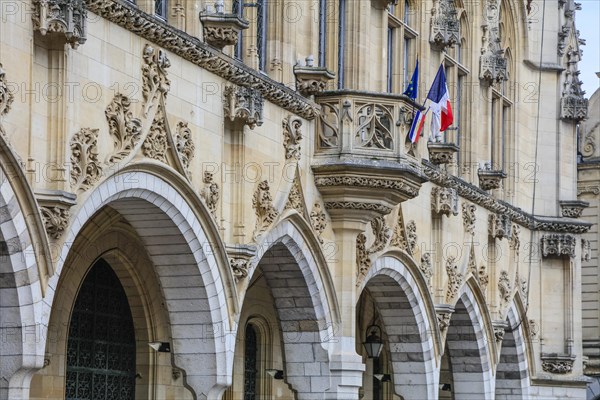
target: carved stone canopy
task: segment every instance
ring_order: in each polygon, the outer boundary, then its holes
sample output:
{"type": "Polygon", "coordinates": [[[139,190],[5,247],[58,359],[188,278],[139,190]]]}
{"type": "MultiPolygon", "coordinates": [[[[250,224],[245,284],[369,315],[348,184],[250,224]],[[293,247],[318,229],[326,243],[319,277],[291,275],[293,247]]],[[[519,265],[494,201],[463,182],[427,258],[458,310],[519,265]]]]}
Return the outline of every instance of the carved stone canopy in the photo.
{"type": "Polygon", "coordinates": [[[249,22],[243,19],[238,14],[224,14],[221,9],[214,12],[207,11],[200,13],[200,20],[203,26],[204,41],[210,45],[220,50],[229,45],[236,45],[241,31],[249,28],[249,22]]]}
{"type": "Polygon", "coordinates": [[[434,164],[446,164],[454,162],[454,154],[460,149],[457,145],[453,143],[449,143],[429,142],[427,146],[429,151],[429,160],[434,164]]]}
{"type": "Polygon", "coordinates": [[[511,220],[509,216],[505,214],[490,214],[488,218],[488,228],[489,236],[500,239],[507,238],[511,239],[512,233],[512,225],[511,220]]]}
{"type": "Polygon", "coordinates": [[[575,236],[568,234],[544,234],[541,239],[542,257],[558,257],[567,256],[573,258],[575,254],[577,242],[575,236]]]}
{"type": "Polygon", "coordinates": [[[507,60],[504,54],[504,51],[501,46],[500,27],[500,0],[485,0],[484,4],[484,23],[482,26],[483,33],[482,38],[483,45],[481,50],[479,78],[489,84],[496,82],[500,82],[507,79],[507,60]]]}
{"type": "Polygon", "coordinates": [[[432,15],[431,22],[430,43],[438,47],[443,49],[448,47],[452,47],[456,44],[460,42],[460,24],[457,15],[457,11],[453,0],[436,0],[431,11],[432,15]]]}
{"type": "Polygon", "coordinates": [[[76,48],[81,44],[85,43],[86,39],[87,12],[84,0],[33,0],[34,10],[32,17],[34,29],[38,31],[43,36],[50,35],[55,38],[63,38],[66,43],[70,44],[72,48],[76,48]]]}
{"type": "Polygon", "coordinates": [[[582,213],[585,208],[589,207],[589,203],[584,201],[576,200],[563,200],[559,202],[561,208],[562,216],[569,218],[577,218],[581,217],[582,213]]]}
{"type": "Polygon", "coordinates": [[[252,129],[256,126],[261,126],[263,122],[263,113],[264,101],[262,95],[256,90],[251,88],[233,85],[227,85],[224,90],[223,95],[224,111],[225,117],[229,118],[232,122],[238,120],[252,129]]]}
{"type": "Polygon", "coordinates": [[[559,354],[553,353],[550,354],[546,353],[541,354],[542,365],[542,369],[546,372],[557,374],[567,374],[572,372],[574,363],[576,356],[574,355],[559,354]]]}
{"type": "Polygon", "coordinates": [[[487,190],[500,189],[502,180],[506,178],[507,176],[505,172],[501,170],[479,169],[478,171],[479,181],[479,185],[482,190],[487,190]]]}
{"type": "Polygon", "coordinates": [[[431,195],[431,200],[432,212],[435,214],[439,214],[448,216],[452,215],[456,216],[459,212],[458,201],[458,194],[456,189],[447,187],[438,187],[436,186],[432,188],[431,195]]]}
{"type": "Polygon", "coordinates": [[[570,49],[567,53],[567,67],[565,73],[565,82],[564,80],[561,102],[561,119],[569,121],[569,120],[577,122],[587,118],[588,112],[588,99],[584,98],[585,92],[582,88],[582,82],[579,78],[580,72],[578,69],[578,64],[580,57],[580,52],[576,50],[570,49]]]}
{"type": "Polygon", "coordinates": [[[313,61],[311,56],[306,58],[306,66],[296,65],[294,67],[294,72],[296,79],[296,90],[305,96],[316,95],[326,89],[328,82],[335,78],[335,74],[331,72],[324,67],[316,67],[312,65],[313,61]]]}

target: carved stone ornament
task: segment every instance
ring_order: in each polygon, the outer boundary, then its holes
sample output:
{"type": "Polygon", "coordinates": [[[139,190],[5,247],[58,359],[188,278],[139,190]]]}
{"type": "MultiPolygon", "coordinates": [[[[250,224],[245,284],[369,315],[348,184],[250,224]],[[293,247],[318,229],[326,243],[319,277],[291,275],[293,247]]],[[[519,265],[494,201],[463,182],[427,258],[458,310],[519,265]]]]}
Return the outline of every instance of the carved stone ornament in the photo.
{"type": "Polygon", "coordinates": [[[416,223],[413,219],[407,223],[406,227],[407,239],[407,252],[410,254],[414,254],[414,251],[417,245],[417,228],[416,223]]]}
{"type": "Polygon", "coordinates": [[[496,342],[502,342],[506,330],[508,326],[507,325],[506,321],[492,321],[496,342]]]}
{"type": "Polygon", "coordinates": [[[431,21],[430,43],[438,47],[443,49],[451,47],[460,42],[460,27],[454,0],[435,0],[431,12],[432,16],[431,21]]]}
{"type": "Polygon", "coordinates": [[[299,175],[297,174],[292,184],[285,207],[285,209],[294,209],[304,217],[307,218],[305,203],[300,180],[299,175]]]}
{"type": "Polygon", "coordinates": [[[73,48],[75,49],[81,44],[86,43],[87,17],[87,12],[84,0],[33,0],[34,11],[32,17],[34,30],[39,31],[42,36],[50,35],[54,38],[61,38],[73,48]]]}
{"type": "Polygon", "coordinates": [[[528,286],[527,279],[518,272],[515,275],[515,286],[521,295],[524,300],[528,297],[528,286]]]}
{"type": "Polygon", "coordinates": [[[580,218],[584,209],[589,207],[589,203],[584,201],[574,200],[568,201],[559,201],[563,218],[564,217],[571,218],[580,218]]]}
{"type": "Polygon", "coordinates": [[[484,23],[482,26],[483,33],[482,38],[482,44],[480,60],[480,67],[479,78],[488,83],[500,82],[507,79],[507,59],[505,58],[504,51],[501,46],[500,29],[500,0],[485,0],[484,7],[484,23]]]}
{"type": "Polygon", "coordinates": [[[401,180],[396,180],[376,178],[371,178],[355,176],[336,176],[334,177],[316,177],[315,182],[318,187],[335,186],[348,186],[378,189],[390,189],[399,191],[411,197],[417,197],[419,190],[412,185],[411,185],[401,180]]]}
{"type": "Polygon", "coordinates": [[[420,270],[422,273],[427,283],[430,292],[433,292],[432,282],[433,274],[433,267],[430,253],[424,253],[421,258],[421,262],[419,266],[420,270]]]}
{"type": "Polygon", "coordinates": [[[544,257],[556,257],[567,256],[572,258],[575,257],[576,245],[576,240],[575,236],[568,234],[544,234],[541,239],[542,255],[544,257]]]}
{"type": "Polygon", "coordinates": [[[546,372],[556,374],[567,374],[572,372],[574,363],[576,356],[572,355],[546,354],[541,354],[542,364],[542,369],[546,372]]]}
{"type": "Polygon", "coordinates": [[[397,223],[396,223],[390,243],[390,245],[401,249],[405,251],[410,254],[414,254],[414,250],[417,244],[416,224],[414,220],[409,221],[405,226],[401,208],[399,208],[397,223]]]}
{"type": "Polygon", "coordinates": [[[249,22],[243,19],[237,14],[225,14],[220,6],[222,5],[218,3],[216,13],[209,10],[200,13],[200,20],[203,26],[204,41],[210,45],[220,50],[227,46],[237,44],[241,32],[249,27],[249,22]]]}
{"type": "Polygon", "coordinates": [[[463,282],[464,277],[462,273],[460,272],[454,256],[449,256],[446,261],[446,270],[448,278],[446,293],[445,299],[446,303],[451,304],[456,298],[463,282]]]}
{"type": "Polygon", "coordinates": [[[325,208],[329,210],[353,210],[370,211],[374,211],[381,214],[388,214],[391,210],[391,208],[380,204],[362,202],[346,201],[341,201],[337,202],[325,202],[325,208]]]}
{"type": "Polygon", "coordinates": [[[512,227],[511,238],[510,236],[509,245],[510,249],[514,250],[516,255],[518,256],[519,255],[521,242],[520,237],[520,233],[521,229],[519,225],[513,224],[512,227]]]}
{"type": "Polygon", "coordinates": [[[587,118],[588,112],[588,99],[584,98],[585,92],[582,88],[582,82],[579,78],[580,72],[578,69],[578,64],[580,56],[579,52],[574,50],[569,50],[568,55],[567,68],[566,68],[561,101],[561,119],[578,122],[587,118]]]}
{"type": "Polygon", "coordinates": [[[195,151],[195,146],[192,139],[192,134],[187,122],[180,121],[177,126],[177,131],[174,138],[175,146],[179,157],[189,177],[190,172],[189,170],[191,161],[193,159],[195,151]]]}
{"type": "Polygon", "coordinates": [[[591,244],[589,240],[581,238],[582,253],[581,260],[585,262],[589,262],[591,259],[591,244]]]}
{"type": "Polygon", "coordinates": [[[486,266],[482,264],[477,271],[477,275],[476,276],[478,279],[481,288],[483,292],[485,292],[489,283],[489,274],[488,274],[486,266]]]}
{"type": "Polygon", "coordinates": [[[490,214],[488,217],[488,232],[490,237],[500,239],[511,238],[512,230],[512,226],[511,221],[509,216],[505,214],[490,214]]]}
{"type": "Polygon", "coordinates": [[[107,107],[105,113],[109,126],[109,131],[114,143],[114,150],[108,161],[111,163],[119,162],[129,155],[135,146],[139,139],[141,134],[141,122],[138,118],[134,118],[130,110],[131,102],[129,98],[121,94],[116,94],[112,101],[107,107]]]}
{"type": "Polygon", "coordinates": [[[57,205],[53,207],[47,207],[41,206],[40,209],[43,221],[47,232],[49,236],[55,239],[59,239],[67,228],[69,223],[70,213],[68,207],[62,207],[57,205]]]}
{"type": "Polygon", "coordinates": [[[476,211],[476,207],[474,204],[463,202],[462,207],[463,225],[466,232],[474,236],[475,229],[476,215],[475,216],[476,211]]]}
{"type": "Polygon", "coordinates": [[[429,159],[432,163],[437,165],[442,164],[448,164],[454,162],[454,154],[459,151],[459,147],[453,143],[432,142],[428,142],[427,146],[429,153],[429,159]]]}
{"type": "Polygon", "coordinates": [[[327,225],[327,219],[325,213],[322,209],[321,204],[316,201],[310,214],[310,218],[312,227],[317,234],[318,240],[319,238],[320,243],[324,243],[322,235],[327,225]]]}
{"type": "Polygon", "coordinates": [[[507,271],[502,270],[499,278],[498,285],[500,301],[501,308],[506,307],[510,302],[513,288],[507,271]]]}
{"type": "Polygon", "coordinates": [[[492,190],[501,188],[503,179],[505,179],[507,175],[503,171],[499,170],[493,170],[489,165],[482,169],[478,169],[479,184],[480,188],[484,190],[492,190]]]}
{"type": "Polygon", "coordinates": [[[230,85],[226,85],[223,93],[224,111],[225,117],[230,119],[232,122],[237,120],[248,126],[251,130],[256,126],[261,126],[263,123],[263,113],[264,101],[260,93],[253,89],[240,86],[230,85]]]}
{"type": "Polygon", "coordinates": [[[212,172],[205,171],[203,178],[204,187],[200,193],[200,195],[210,212],[215,221],[217,221],[217,217],[216,212],[220,195],[220,189],[218,184],[214,180],[212,172]]]}
{"type": "Polygon", "coordinates": [[[247,244],[226,244],[225,248],[227,253],[232,273],[237,283],[241,282],[248,276],[252,258],[256,255],[256,246],[247,244]]]}
{"type": "Polygon", "coordinates": [[[283,119],[282,123],[284,139],[283,143],[286,153],[285,158],[288,160],[293,159],[300,160],[301,154],[301,145],[300,143],[303,137],[301,130],[302,122],[299,118],[290,115],[283,119]]]}
{"type": "Polygon", "coordinates": [[[264,76],[250,67],[234,61],[200,40],[177,29],[161,21],[153,15],[143,12],[132,2],[126,1],[116,2],[112,0],[85,0],[88,10],[124,28],[202,68],[234,84],[254,88],[266,99],[283,108],[308,120],[314,119],[318,113],[314,104],[294,91],[264,76]]]}
{"type": "Polygon", "coordinates": [[[388,244],[392,236],[393,232],[391,228],[387,226],[384,216],[377,216],[371,223],[373,235],[375,239],[372,245],[367,249],[368,254],[373,254],[383,250],[388,244]]]}
{"type": "Polygon", "coordinates": [[[324,67],[316,67],[313,65],[314,59],[310,56],[306,58],[306,66],[298,65],[298,64],[294,66],[294,72],[296,80],[296,90],[306,96],[315,95],[320,93],[326,89],[329,82],[336,77],[335,75],[324,67]]]}
{"type": "Polygon", "coordinates": [[[160,161],[167,164],[167,153],[170,146],[169,146],[166,128],[166,120],[164,115],[164,111],[161,105],[159,105],[157,112],[142,146],[142,152],[146,157],[160,161]]]}
{"type": "Polygon", "coordinates": [[[441,187],[436,186],[432,188],[431,195],[431,200],[432,212],[435,214],[439,214],[448,216],[453,215],[455,216],[458,215],[458,194],[455,188],[441,187]]]}
{"type": "Polygon", "coordinates": [[[241,281],[248,276],[249,260],[241,258],[233,258],[229,260],[232,271],[232,273],[237,281],[241,281]]]}
{"type": "Polygon", "coordinates": [[[264,180],[259,183],[253,197],[252,205],[255,210],[256,218],[256,222],[254,232],[254,238],[257,238],[266,231],[268,227],[272,224],[279,214],[273,205],[273,200],[270,193],[270,188],[267,180],[264,180]]]}
{"type": "Polygon", "coordinates": [[[436,304],[435,308],[438,324],[439,329],[442,334],[442,343],[446,342],[445,341],[445,336],[448,328],[450,324],[451,317],[455,310],[453,306],[446,304],[436,304]]]}
{"type": "Polygon", "coordinates": [[[142,82],[142,89],[144,101],[144,116],[147,116],[149,111],[161,95],[164,99],[170,89],[170,81],[167,77],[167,70],[171,64],[165,52],[160,49],[156,49],[150,45],[146,44],[143,51],[142,82]]]}
{"type": "Polygon", "coordinates": [[[357,282],[356,284],[358,287],[366,275],[371,266],[371,262],[369,256],[366,246],[367,239],[365,233],[361,233],[357,235],[356,244],[356,249],[357,273],[357,282]]]}
{"type": "Polygon", "coordinates": [[[70,143],[71,154],[70,159],[71,164],[70,181],[71,187],[75,190],[85,191],[94,185],[102,177],[102,166],[98,159],[98,129],[82,128],[72,136],[70,143]]]}
{"type": "MultiPolygon", "coordinates": [[[[14,98],[13,93],[9,90],[6,78],[5,72],[1,63],[0,64],[0,117],[7,115],[11,108],[14,98]]],[[[6,134],[0,122],[0,134],[7,140],[6,134]]]]}

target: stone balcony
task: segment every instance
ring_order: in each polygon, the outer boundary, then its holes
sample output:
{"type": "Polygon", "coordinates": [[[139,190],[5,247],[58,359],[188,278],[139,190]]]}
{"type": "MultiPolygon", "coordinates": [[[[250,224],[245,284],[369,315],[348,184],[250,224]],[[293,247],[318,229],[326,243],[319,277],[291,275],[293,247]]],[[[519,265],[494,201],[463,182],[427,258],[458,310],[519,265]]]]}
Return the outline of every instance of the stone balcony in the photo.
{"type": "Polygon", "coordinates": [[[325,205],[333,219],[354,214],[359,218],[367,220],[389,213],[394,206],[401,202],[417,196],[421,185],[426,179],[414,147],[406,140],[413,114],[419,107],[404,96],[346,90],[342,91],[325,92],[317,96],[316,101],[322,108],[315,132],[315,161],[312,168],[315,175],[316,184],[325,201],[325,205]]]}

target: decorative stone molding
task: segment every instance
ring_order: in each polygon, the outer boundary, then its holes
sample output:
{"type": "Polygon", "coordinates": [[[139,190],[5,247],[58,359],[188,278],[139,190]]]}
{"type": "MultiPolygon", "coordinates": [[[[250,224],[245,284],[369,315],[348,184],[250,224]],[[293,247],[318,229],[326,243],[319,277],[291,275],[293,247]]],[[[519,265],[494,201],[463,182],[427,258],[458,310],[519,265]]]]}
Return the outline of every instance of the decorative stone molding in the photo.
{"type": "Polygon", "coordinates": [[[476,215],[475,216],[476,211],[476,207],[474,204],[463,202],[462,207],[463,225],[466,232],[474,236],[475,229],[476,215]]]}
{"type": "Polygon", "coordinates": [[[448,164],[454,162],[454,154],[459,151],[459,147],[453,143],[430,142],[429,141],[427,145],[429,153],[429,159],[432,163],[437,165],[442,164],[448,164]]]}
{"type": "Polygon", "coordinates": [[[70,182],[72,190],[77,190],[84,191],[92,187],[102,176],[102,166],[98,159],[98,136],[99,130],[90,128],[82,128],[71,137],[70,146],[71,151],[70,160],[71,165],[70,178],[70,182]]]}
{"type": "Polygon", "coordinates": [[[390,246],[396,247],[406,251],[408,251],[408,243],[407,236],[404,225],[404,220],[401,205],[398,210],[397,220],[390,243],[390,246]]]}
{"type": "Polygon", "coordinates": [[[226,247],[227,254],[229,258],[229,261],[233,276],[238,283],[244,280],[248,276],[250,264],[250,260],[256,255],[256,247],[252,245],[240,244],[232,245],[228,244],[226,247]]]}
{"type": "Polygon", "coordinates": [[[267,180],[264,180],[259,183],[254,195],[252,204],[256,214],[256,222],[254,232],[254,238],[257,238],[266,231],[268,227],[272,224],[279,214],[273,205],[273,200],[271,196],[269,184],[267,180]]]}
{"type": "Polygon", "coordinates": [[[600,194],[600,185],[590,185],[586,186],[579,186],[577,191],[577,195],[587,194],[598,195],[600,194]]]}
{"type": "Polygon", "coordinates": [[[195,151],[195,146],[192,139],[192,134],[187,122],[180,121],[177,126],[177,131],[174,138],[175,146],[179,158],[189,178],[190,176],[190,165],[191,161],[194,157],[195,151]]]}
{"type": "Polygon", "coordinates": [[[589,262],[591,259],[591,244],[589,240],[581,238],[582,253],[581,260],[584,262],[589,262]]]}
{"type": "Polygon", "coordinates": [[[301,154],[301,145],[300,143],[303,137],[301,130],[302,122],[299,118],[290,115],[282,120],[283,133],[284,137],[283,145],[286,151],[286,155],[285,156],[287,160],[291,159],[300,160],[301,154]]]}
{"type": "Polygon", "coordinates": [[[418,195],[418,190],[412,185],[410,185],[400,180],[383,179],[354,176],[336,176],[334,177],[319,177],[315,178],[315,182],[318,187],[333,186],[348,186],[378,189],[389,189],[401,191],[408,196],[415,197],[418,195]]]}
{"type": "Polygon", "coordinates": [[[445,301],[449,304],[453,303],[457,296],[460,288],[463,282],[464,277],[462,273],[460,272],[454,256],[449,256],[446,261],[446,270],[448,277],[446,292],[445,301]]]}
{"type": "Polygon", "coordinates": [[[371,262],[369,258],[369,252],[367,251],[366,244],[367,237],[364,233],[360,233],[357,237],[356,242],[356,258],[358,270],[357,271],[357,281],[356,286],[359,286],[362,281],[366,275],[371,266],[371,262]]]}
{"type": "Polygon", "coordinates": [[[160,49],[156,49],[150,45],[146,44],[143,51],[142,82],[142,91],[144,102],[143,111],[144,109],[144,116],[148,116],[149,111],[153,106],[156,101],[160,98],[164,99],[170,89],[170,81],[167,77],[167,70],[171,64],[165,52],[160,49]]]}
{"type": "Polygon", "coordinates": [[[561,212],[563,217],[572,218],[580,218],[584,209],[589,207],[589,202],[582,201],[576,200],[564,200],[559,202],[561,208],[561,212]]]}
{"type": "Polygon", "coordinates": [[[561,119],[578,122],[587,118],[588,110],[588,99],[584,98],[585,93],[582,89],[582,82],[579,78],[580,72],[578,69],[578,64],[580,57],[579,51],[569,50],[568,55],[567,68],[565,72],[565,82],[564,80],[561,102],[561,119]]]}
{"type": "Polygon", "coordinates": [[[431,200],[432,212],[435,214],[439,214],[448,216],[453,215],[455,216],[459,214],[458,207],[458,194],[456,189],[446,187],[442,187],[434,186],[431,192],[431,200]]]}
{"type": "Polygon", "coordinates": [[[374,211],[381,214],[388,214],[391,210],[391,208],[383,205],[371,203],[359,202],[345,201],[340,202],[325,202],[325,208],[331,210],[341,210],[339,209],[349,210],[374,211]]]}
{"type": "Polygon", "coordinates": [[[32,18],[34,30],[39,31],[42,36],[50,35],[53,38],[61,38],[73,48],[75,49],[81,44],[86,43],[87,25],[87,12],[84,0],[33,0],[34,11],[32,18]]]}
{"type": "Polygon", "coordinates": [[[482,37],[482,41],[483,45],[481,49],[479,78],[489,84],[496,82],[500,82],[507,79],[507,61],[504,55],[504,51],[501,47],[500,29],[499,25],[500,21],[500,0],[485,0],[484,7],[484,23],[482,27],[483,32],[482,37]]]}
{"type": "Polygon", "coordinates": [[[502,309],[506,307],[510,302],[513,288],[507,271],[502,270],[498,281],[498,285],[500,301],[500,308],[502,309]]]}
{"type": "Polygon", "coordinates": [[[556,257],[567,256],[571,258],[575,257],[576,247],[576,240],[575,236],[568,234],[544,234],[541,239],[542,255],[544,257],[550,257],[554,256],[556,257]]]}
{"type": "Polygon", "coordinates": [[[312,227],[317,234],[320,244],[324,243],[322,235],[327,225],[327,219],[325,213],[322,209],[321,204],[316,201],[310,214],[310,218],[312,227]]]}
{"type": "Polygon", "coordinates": [[[49,237],[58,240],[63,234],[69,225],[70,215],[70,208],[76,204],[76,195],[68,192],[52,190],[40,190],[35,193],[40,209],[41,216],[45,226],[46,231],[49,237]]]}
{"type": "Polygon", "coordinates": [[[414,251],[417,245],[417,234],[416,229],[417,231],[416,221],[412,220],[407,223],[406,227],[407,241],[407,252],[410,254],[414,254],[414,251]]]}
{"type": "Polygon", "coordinates": [[[206,171],[205,170],[203,178],[204,187],[199,194],[206,205],[212,216],[216,222],[218,221],[216,212],[220,195],[220,189],[218,184],[214,182],[213,173],[206,171]]]}
{"type": "Polygon", "coordinates": [[[574,363],[576,357],[575,355],[557,354],[555,353],[549,354],[541,353],[542,369],[546,372],[556,374],[567,374],[572,372],[574,363]]]}
{"type": "Polygon", "coordinates": [[[105,113],[109,126],[109,132],[113,140],[114,146],[114,150],[108,160],[112,164],[120,161],[127,157],[133,149],[140,138],[142,126],[141,122],[138,118],[134,118],[130,110],[131,102],[129,98],[121,94],[116,94],[112,101],[107,107],[105,113]]]}
{"type": "Polygon", "coordinates": [[[421,262],[419,268],[425,279],[427,283],[430,293],[434,292],[433,291],[432,281],[433,275],[433,267],[430,253],[424,253],[421,258],[421,262]]]}
{"type": "Polygon", "coordinates": [[[261,126],[263,123],[263,113],[264,101],[260,92],[254,89],[241,86],[226,85],[223,94],[224,113],[226,118],[233,122],[237,120],[252,129],[256,126],[261,126]]]}
{"type": "Polygon", "coordinates": [[[513,224],[512,226],[512,230],[509,242],[509,245],[510,249],[514,250],[516,255],[518,256],[520,252],[520,244],[521,246],[520,233],[521,229],[519,225],[513,224]]]}
{"type": "Polygon", "coordinates": [[[506,178],[507,174],[500,170],[492,170],[491,166],[487,165],[484,169],[478,169],[479,185],[482,189],[487,191],[501,188],[502,180],[506,178]]]}
{"type": "Polygon", "coordinates": [[[435,0],[431,12],[431,29],[429,42],[439,48],[443,49],[451,47],[460,42],[460,27],[454,0],[435,0]]]}
{"type": "Polygon", "coordinates": [[[512,232],[512,226],[511,221],[509,216],[504,214],[490,214],[488,217],[488,232],[490,237],[495,238],[501,239],[506,238],[511,238],[512,232]]]}
{"type": "Polygon", "coordinates": [[[392,237],[393,232],[391,228],[387,225],[384,216],[378,216],[371,222],[371,226],[373,234],[375,239],[372,245],[367,249],[368,254],[373,254],[382,250],[387,246],[390,241],[392,237]]]}
{"type": "Polygon", "coordinates": [[[125,1],[119,2],[112,0],[86,0],[88,9],[98,15],[180,56],[184,59],[232,83],[255,89],[266,99],[283,108],[308,120],[314,119],[318,113],[314,104],[294,91],[279,83],[273,81],[247,66],[236,62],[199,40],[169,25],[153,15],[143,12],[135,5],[125,1]]]}
{"type": "Polygon", "coordinates": [[[285,207],[285,209],[294,209],[299,213],[305,218],[307,218],[305,203],[301,184],[299,174],[297,174],[292,184],[285,207]]]}
{"type": "MultiPolygon", "coordinates": [[[[1,63],[0,64],[0,117],[7,115],[11,108],[14,98],[13,93],[9,90],[6,78],[6,74],[1,63]]],[[[6,140],[8,139],[4,130],[0,122],[0,135],[6,140]]]]}
{"type": "Polygon", "coordinates": [[[204,41],[210,45],[222,51],[225,46],[236,45],[239,39],[240,33],[249,27],[249,22],[241,18],[236,14],[226,14],[223,12],[222,3],[216,3],[216,13],[209,10],[200,13],[200,20],[203,26],[204,41]]]}
{"type": "Polygon", "coordinates": [[[163,108],[159,105],[157,112],[146,137],[142,145],[142,151],[143,155],[149,158],[157,160],[166,164],[167,163],[167,154],[170,146],[169,145],[166,128],[166,121],[163,108]]]}
{"type": "MultiPolygon", "coordinates": [[[[484,208],[493,213],[504,214],[508,215],[512,221],[530,230],[554,232],[583,233],[588,232],[592,224],[581,221],[568,221],[563,218],[534,216],[508,203],[495,198],[481,189],[463,180],[437,168],[426,160],[422,160],[423,172],[431,182],[439,186],[455,188],[460,196],[484,208]]],[[[585,193],[600,194],[600,187],[594,186],[582,186],[578,188],[578,195],[585,193]]]]}
{"type": "Polygon", "coordinates": [[[324,67],[316,67],[312,65],[312,59],[306,58],[307,65],[305,66],[295,65],[293,70],[296,78],[296,90],[306,96],[316,95],[322,92],[327,88],[327,84],[333,79],[335,78],[335,74],[331,72],[324,67]]]}

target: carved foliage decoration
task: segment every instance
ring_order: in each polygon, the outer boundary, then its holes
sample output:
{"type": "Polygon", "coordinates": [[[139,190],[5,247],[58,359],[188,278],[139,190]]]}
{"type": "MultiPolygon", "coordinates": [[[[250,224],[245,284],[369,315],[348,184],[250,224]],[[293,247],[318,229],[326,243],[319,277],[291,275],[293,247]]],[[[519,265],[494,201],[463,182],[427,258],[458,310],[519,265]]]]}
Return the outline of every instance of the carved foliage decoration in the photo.
{"type": "Polygon", "coordinates": [[[270,188],[267,180],[264,180],[259,183],[253,197],[253,208],[255,209],[256,219],[254,234],[255,239],[267,230],[268,227],[272,224],[279,214],[273,205],[273,200],[270,193],[270,188]]]}
{"type": "Polygon", "coordinates": [[[368,253],[371,254],[378,252],[382,250],[386,247],[389,242],[391,238],[393,233],[391,228],[387,226],[384,216],[377,216],[371,223],[372,231],[375,239],[373,243],[368,250],[368,253]]]}
{"type": "Polygon", "coordinates": [[[176,149],[179,157],[189,177],[189,171],[191,160],[193,159],[195,150],[195,146],[192,139],[191,131],[189,127],[187,122],[180,121],[177,126],[177,132],[174,139],[176,149]]]}
{"type": "Polygon", "coordinates": [[[223,94],[224,110],[225,117],[229,118],[232,122],[238,120],[252,129],[256,126],[261,126],[263,122],[263,113],[264,101],[262,95],[257,90],[250,88],[233,85],[227,85],[224,90],[223,94]]]}
{"type": "Polygon", "coordinates": [[[326,227],[327,223],[326,215],[322,209],[321,204],[316,201],[310,214],[310,218],[312,227],[317,234],[320,243],[323,243],[324,241],[322,237],[322,234],[326,227]]]}
{"type": "Polygon", "coordinates": [[[62,235],[66,229],[69,223],[70,212],[69,212],[68,208],[64,208],[59,206],[47,207],[40,207],[40,208],[43,221],[47,232],[49,236],[55,239],[59,239],[62,235]]]}
{"type": "Polygon", "coordinates": [[[591,244],[589,240],[585,239],[581,239],[582,253],[581,260],[585,262],[587,262],[591,260],[591,244]]]}
{"type": "MultiPolygon", "coordinates": [[[[13,93],[9,90],[6,78],[5,72],[1,63],[0,64],[0,117],[5,116],[10,111],[14,98],[13,93]]],[[[6,135],[3,128],[0,122],[0,133],[6,140],[6,135]]]]}
{"type": "Polygon", "coordinates": [[[442,48],[451,47],[460,42],[460,27],[454,0],[435,0],[431,12],[432,13],[431,24],[430,43],[434,44],[442,48]]]}
{"type": "Polygon", "coordinates": [[[356,257],[358,270],[357,273],[357,286],[361,283],[363,279],[366,275],[371,265],[371,262],[369,258],[369,254],[366,247],[366,241],[367,239],[365,233],[361,233],[357,235],[356,244],[356,257]]]}
{"type": "Polygon", "coordinates": [[[572,372],[574,363],[576,357],[574,356],[553,354],[549,355],[542,354],[542,369],[546,372],[557,374],[567,374],[572,372]]]}
{"type": "Polygon", "coordinates": [[[576,244],[576,240],[575,236],[568,234],[546,234],[541,237],[542,257],[559,256],[568,256],[572,258],[575,257],[576,244]]]}
{"type": "Polygon", "coordinates": [[[170,62],[163,50],[154,48],[150,45],[146,44],[143,51],[143,59],[144,63],[142,69],[142,78],[143,84],[142,88],[144,101],[144,116],[147,116],[149,111],[152,107],[154,102],[161,96],[165,97],[170,88],[170,81],[167,77],[167,70],[170,66],[170,62]]]}
{"type": "Polygon", "coordinates": [[[500,304],[502,308],[507,306],[510,302],[511,297],[512,293],[512,287],[508,273],[508,272],[503,270],[500,274],[498,285],[500,300],[500,304]]]}
{"type": "Polygon", "coordinates": [[[304,198],[302,190],[302,186],[300,180],[299,174],[297,174],[292,184],[285,207],[285,209],[293,209],[297,211],[304,217],[306,218],[306,210],[304,198]]]}
{"type": "Polygon", "coordinates": [[[301,145],[300,143],[303,137],[301,130],[302,122],[299,118],[289,115],[288,117],[284,118],[282,122],[284,139],[283,144],[286,151],[285,159],[294,159],[299,160],[301,155],[301,145]]]}
{"type": "Polygon", "coordinates": [[[520,229],[519,225],[513,224],[512,226],[512,230],[510,239],[509,244],[510,248],[516,252],[514,253],[518,256],[520,251],[520,247],[521,243],[520,238],[520,233],[521,227],[520,229]]]}
{"type": "Polygon", "coordinates": [[[475,211],[476,213],[476,207],[474,204],[463,202],[462,204],[462,208],[463,224],[466,232],[474,236],[475,225],[476,219],[475,211]]]}
{"type": "Polygon", "coordinates": [[[141,130],[141,122],[138,118],[134,118],[130,110],[131,102],[129,98],[121,94],[117,94],[108,106],[105,112],[108,121],[110,134],[113,139],[114,146],[114,150],[112,154],[109,158],[109,162],[114,163],[123,160],[133,149],[140,138],[141,130]]]}
{"type": "Polygon", "coordinates": [[[216,212],[220,195],[220,189],[218,184],[214,180],[212,172],[205,171],[203,178],[204,187],[200,193],[200,195],[210,212],[213,218],[217,221],[217,217],[216,212]]]}
{"type": "Polygon", "coordinates": [[[149,158],[155,159],[162,162],[167,163],[167,154],[169,146],[166,129],[166,121],[163,108],[160,105],[153,121],[147,136],[142,146],[142,150],[144,155],[149,158]]]}
{"type": "Polygon", "coordinates": [[[421,258],[421,262],[419,267],[427,283],[428,287],[431,293],[433,291],[432,284],[433,271],[433,267],[430,253],[424,253],[421,258]]]}
{"type": "Polygon", "coordinates": [[[71,168],[70,181],[72,189],[78,189],[84,191],[88,189],[102,177],[102,168],[98,158],[98,129],[84,128],[74,134],[70,142],[71,156],[70,155],[71,168]]]}
{"type": "Polygon", "coordinates": [[[408,243],[407,236],[404,225],[404,220],[401,207],[399,207],[397,219],[397,222],[394,228],[392,237],[390,243],[391,246],[399,248],[408,251],[408,243]]]}
{"type": "Polygon", "coordinates": [[[81,44],[85,43],[86,39],[86,34],[87,12],[84,0],[33,0],[34,10],[32,17],[34,29],[38,31],[43,35],[51,34],[55,37],[62,34],[66,43],[70,44],[72,48],[76,48],[81,44]]]}
{"type": "Polygon", "coordinates": [[[460,272],[454,256],[449,256],[446,261],[446,271],[448,276],[448,280],[445,300],[447,304],[451,304],[456,298],[458,294],[460,288],[463,282],[464,277],[462,273],[460,272]]]}
{"type": "Polygon", "coordinates": [[[458,194],[456,189],[447,187],[440,187],[436,186],[432,188],[431,194],[431,198],[432,212],[435,214],[440,214],[448,216],[453,215],[458,215],[458,194]]]}
{"type": "Polygon", "coordinates": [[[512,228],[511,221],[509,216],[505,214],[490,214],[488,218],[488,232],[491,237],[500,239],[507,238],[511,238],[512,228]]]}
{"type": "Polygon", "coordinates": [[[483,32],[482,39],[483,45],[481,50],[480,63],[480,69],[479,78],[489,83],[500,82],[507,79],[507,61],[504,55],[504,51],[501,46],[500,29],[499,23],[500,21],[500,0],[485,0],[484,7],[484,23],[482,26],[483,32]]]}

